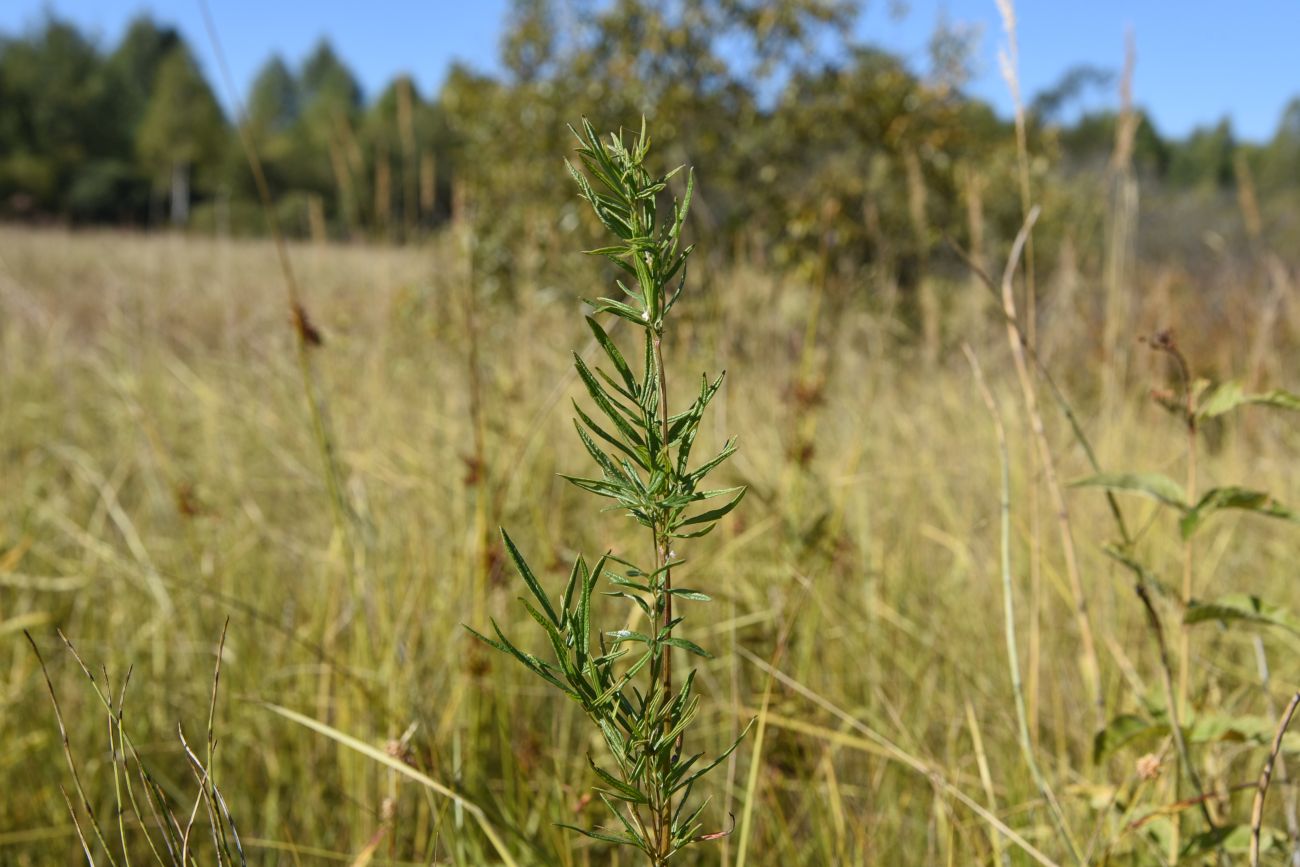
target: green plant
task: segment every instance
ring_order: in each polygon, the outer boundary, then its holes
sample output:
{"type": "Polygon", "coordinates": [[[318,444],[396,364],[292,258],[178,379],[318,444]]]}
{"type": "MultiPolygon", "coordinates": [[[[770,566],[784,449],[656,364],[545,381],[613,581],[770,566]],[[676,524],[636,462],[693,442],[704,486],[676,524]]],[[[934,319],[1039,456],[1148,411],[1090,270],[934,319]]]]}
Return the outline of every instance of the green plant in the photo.
{"type": "MultiPolygon", "coordinates": [[[[1282,505],[1269,493],[1234,485],[1216,487],[1197,495],[1197,441],[1203,422],[1221,417],[1247,404],[1290,410],[1300,409],[1300,396],[1280,390],[1251,394],[1232,379],[1216,385],[1193,377],[1191,366],[1170,331],[1161,331],[1147,341],[1153,350],[1169,356],[1180,381],[1177,391],[1156,390],[1154,400],[1177,419],[1186,434],[1187,486],[1159,473],[1101,473],[1076,481],[1072,486],[1102,488],[1110,498],[1121,539],[1104,547],[1105,553],[1130,571],[1159,651],[1164,702],[1147,708],[1151,722],[1125,713],[1111,720],[1097,735],[1095,752],[1098,757],[1123,744],[1148,743],[1167,734],[1176,749],[1180,774],[1174,776],[1174,798],[1181,797],[1178,786],[1185,775],[1206,828],[1188,841],[1182,852],[1217,851],[1222,859],[1230,834],[1245,835],[1246,826],[1232,824],[1228,816],[1216,815],[1216,792],[1227,787],[1202,780],[1215,772],[1211,765],[1204,775],[1192,758],[1191,745],[1236,739],[1264,743],[1261,726],[1255,718],[1194,711],[1188,697],[1192,653],[1189,627],[1201,622],[1238,623],[1248,626],[1275,626],[1295,632],[1296,619],[1283,608],[1237,592],[1207,602],[1196,598],[1193,540],[1212,515],[1223,510],[1238,510],[1298,523],[1300,514],[1282,505]],[[1183,551],[1181,592],[1164,585],[1137,555],[1137,540],[1128,530],[1113,499],[1115,493],[1138,494],[1176,511],[1183,551]],[[1156,593],[1177,603],[1181,611],[1182,629],[1177,647],[1177,686],[1164,629],[1153,597],[1156,593]]],[[[1261,815],[1257,806],[1249,827],[1253,859],[1258,857],[1261,815]]],[[[1178,857],[1179,817],[1175,813],[1170,858],[1178,857]]],[[[1280,728],[1285,729],[1291,713],[1286,713],[1280,728]]]]}
{"type": "Polygon", "coordinates": [[[686,410],[670,413],[663,351],[666,319],[683,292],[691,246],[681,246],[681,231],[691,203],[694,175],[688,172],[683,201],[672,200],[671,218],[661,221],[659,200],[677,170],[656,178],[644,167],[650,143],[644,126],[630,147],[619,134],[602,139],[584,119],[577,152],[586,174],[568,163],[569,170],[599,220],[618,240],[612,245],[588,252],[607,258],[626,274],[633,287],[616,280],[627,301],[600,297],[591,303],[596,313],[611,313],[641,330],[644,363],[638,377],[606,329],[591,315],[585,319],[614,372],[589,366],[575,353],[575,368],[598,412],[590,414],[575,403],[577,435],[601,472],[599,478],[565,477],[579,488],[611,500],[651,534],[654,565],[648,569],[608,552],[591,567],[579,556],[560,598],[553,600],[503,529],[506,551],[534,599],[522,603],[549,638],[555,662],[547,662],[520,649],[493,623],[496,639],[471,631],[484,642],[511,656],[582,707],[608,744],[613,772],[587,758],[601,785],[597,791],[622,829],[576,830],[595,839],[640,849],[653,865],[661,865],[687,845],[725,835],[703,833],[700,816],[707,801],[692,806],[691,793],[700,779],[734,750],[739,741],[701,767],[702,753],[686,754],[683,740],[699,709],[693,670],[677,685],[673,684],[673,649],[708,658],[706,650],[675,633],[685,617],[674,613],[674,601],[708,602],[706,594],[672,585],[672,571],[683,563],[674,549],[675,540],[704,536],[741,501],[746,488],[704,489],[704,478],[736,451],[734,438],[712,457],[691,470],[690,459],[704,412],[723,382],[703,377],[699,394],[686,410]],[[596,630],[598,651],[591,647],[593,592],[602,577],[613,586],[607,594],[634,604],[647,625],[643,629],[596,630]],[[722,505],[698,507],[716,498],[722,505]]]}

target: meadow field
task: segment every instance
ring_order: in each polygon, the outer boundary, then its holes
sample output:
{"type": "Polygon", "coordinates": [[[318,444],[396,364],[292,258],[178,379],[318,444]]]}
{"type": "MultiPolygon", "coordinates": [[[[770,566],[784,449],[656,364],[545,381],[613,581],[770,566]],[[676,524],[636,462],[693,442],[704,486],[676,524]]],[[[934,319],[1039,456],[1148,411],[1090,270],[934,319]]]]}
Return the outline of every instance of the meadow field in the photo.
{"type": "MultiPolygon", "coordinates": [[[[150,859],[140,828],[119,819],[121,743],[59,629],[112,697],[131,671],[121,719],[144,764],[187,815],[200,804],[176,726],[194,747],[205,742],[218,646],[226,621],[211,770],[251,864],[504,863],[481,829],[490,825],[517,864],[635,864],[629,855],[554,826],[603,822],[585,755],[602,750],[574,706],[474,640],[461,624],[529,635],[495,527],[503,524],[556,593],[575,555],[644,545],[616,515],[599,515],[559,475],[585,469],[569,401],[582,393],[568,354],[596,349],[578,314],[589,287],[537,283],[480,291],[457,229],[408,247],[293,243],[288,250],[319,344],[300,359],[271,242],[9,227],[0,234],[0,864],[72,863],[83,857],[69,802],[97,853],[78,787],[125,863],[150,859]],[[269,706],[275,705],[351,736],[463,796],[473,810],[269,706]],[[75,788],[39,662],[25,629],[47,665],[79,776],[75,788]],[[315,426],[303,382],[323,412],[315,426]]],[[[871,282],[834,286],[753,267],[702,264],[670,337],[674,381],[729,371],[704,439],[740,434],[740,452],[720,473],[751,493],[712,535],[687,543],[682,581],[714,597],[683,628],[716,657],[698,661],[702,749],[720,750],[753,718],[756,726],[708,785],[707,826],[733,834],[694,850],[682,863],[744,865],[1073,863],[1154,864],[1244,859],[1254,788],[1283,708],[1300,679],[1300,638],[1284,612],[1183,626],[1182,575],[1190,562],[1193,600],[1246,592],[1286,607],[1294,600],[1297,526],[1238,510],[1213,517],[1185,548],[1175,513],[1156,500],[1117,493],[1178,678],[1187,635],[1183,739],[1169,737],[1159,643],[1130,571],[1102,551],[1119,537],[1102,491],[1065,487],[1073,573],[998,301],[974,279],[957,273],[930,288],[946,301],[928,341],[913,339],[893,289],[871,282]],[[1009,440],[1008,567],[1003,569],[999,439],[963,345],[979,362],[1009,440]],[[1006,637],[1004,577],[1010,590],[1030,749],[1020,736],[1006,637]],[[1091,685],[1071,574],[1085,599],[1099,679],[1091,685]],[[1178,741],[1185,740],[1206,799],[1177,783],[1178,741]]],[[[1187,433],[1150,395],[1180,388],[1177,371],[1140,339],[1170,327],[1195,376],[1241,379],[1248,393],[1295,386],[1300,319],[1287,262],[1263,256],[1217,258],[1193,272],[1167,262],[1140,262],[1122,315],[1107,326],[1099,279],[1065,261],[1039,276],[1037,406],[1060,486],[1095,473],[1049,385],[1057,383],[1104,470],[1186,477],[1187,433]],[[1111,359],[1101,351],[1106,327],[1118,334],[1111,359]]],[[[1263,405],[1206,420],[1199,435],[1197,486],[1242,485],[1300,504],[1295,416],[1263,405]]],[[[1280,764],[1263,820],[1264,860],[1287,864],[1296,798],[1280,764]]],[[[199,863],[217,863],[207,830],[195,838],[199,863]]]]}

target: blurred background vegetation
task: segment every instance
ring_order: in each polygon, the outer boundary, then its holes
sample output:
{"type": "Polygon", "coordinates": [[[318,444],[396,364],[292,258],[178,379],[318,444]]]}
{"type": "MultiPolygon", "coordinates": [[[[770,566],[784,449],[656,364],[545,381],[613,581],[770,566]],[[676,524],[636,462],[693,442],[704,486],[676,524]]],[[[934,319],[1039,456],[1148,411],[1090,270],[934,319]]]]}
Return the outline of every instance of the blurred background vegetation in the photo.
{"type": "MultiPolygon", "coordinates": [[[[976,199],[998,237],[1016,229],[1020,214],[1011,123],[962,90],[970,74],[974,32],[940,21],[929,44],[929,72],[921,77],[898,57],[856,41],[850,28],[859,4],[845,0],[660,4],[634,0],[589,4],[561,19],[554,0],[515,0],[500,44],[502,74],[492,76],[454,65],[437,93],[422,93],[401,74],[379,93],[365,94],[346,63],[324,39],[297,69],[271,56],[241,101],[245,116],[229,117],[183,36],[165,21],[140,16],[115,45],[100,44],[52,13],[26,33],[0,38],[0,218],[155,228],[168,224],[237,235],[263,234],[267,227],[237,135],[246,133],[265,161],[280,223],[294,237],[408,240],[457,220],[472,221],[490,269],[544,268],[568,243],[559,239],[577,224],[577,211],[554,168],[576,110],[599,111],[601,124],[636,124],[644,114],[678,161],[710,166],[698,213],[714,256],[770,259],[778,267],[802,267],[828,260],[837,274],[883,267],[913,285],[947,235],[970,245],[969,205],[976,199]]],[[[1027,99],[1028,135],[1036,188],[1042,188],[1046,232],[1065,218],[1079,228],[1098,228],[1096,185],[1109,183],[1121,154],[1149,194],[1176,204],[1183,239],[1224,230],[1217,216],[1249,185],[1276,248],[1300,241],[1300,98],[1286,106],[1270,142],[1238,142],[1227,119],[1178,139],[1164,136],[1139,109],[1122,104],[1119,72],[1079,66],[1065,71],[1057,84],[1027,99]],[[1073,111],[1097,92],[1115,92],[1114,111],[1073,111]],[[1119,134],[1124,112],[1132,111],[1137,127],[1119,134]]],[[[1157,227],[1143,243],[1177,244],[1157,227]]]]}
{"type": "MultiPolygon", "coordinates": [[[[49,665],[97,816],[113,816],[115,751],[104,749],[105,720],[53,630],[61,628],[116,687],[135,665],[125,724],[178,803],[192,771],[174,739],[178,719],[201,742],[218,635],[230,617],[217,726],[217,774],[254,863],[491,863],[491,850],[463,811],[264,708],[272,700],[370,742],[480,803],[522,865],[622,863],[552,824],[598,822],[576,711],[470,645],[461,624],[521,626],[493,529],[503,523],[553,581],[576,555],[635,543],[555,476],[583,465],[564,399],[578,395],[568,352],[586,346],[577,299],[609,284],[599,262],[576,254],[597,237],[561,164],[582,113],[603,129],[649,121],[661,167],[690,162],[700,175],[687,238],[701,242],[673,349],[674,378],[730,369],[711,440],[743,436],[728,482],[752,487],[743,506],[690,552],[689,574],[718,600],[692,636],[720,652],[701,666],[710,752],[760,715],[767,733],[730,757],[708,817],[715,828],[751,814],[695,864],[1028,864],[1003,834],[968,811],[972,798],[1058,863],[1071,863],[1021,751],[1001,635],[998,444],[960,348],[971,344],[1009,421],[1014,602],[1022,630],[1028,731],[1064,814],[1097,864],[1217,863],[1224,839],[1202,836],[1168,744],[1159,650],[1127,573],[1102,554],[1112,518],[1095,495],[1069,499],[1083,588],[1095,619],[1101,709],[1140,738],[1105,744],[1083,676],[1071,595],[1000,307],[962,258],[996,275],[1031,204],[1043,209],[1018,291],[1028,342],[1071,400],[1104,468],[1182,474],[1186,433],[1148,397],[1182,387],[1177,371],[1136,340],[1172,326],[1196,375],[1294,389],[1300,309],[1294,302],[1300,231],[1300,100],[1289,104],[1269,141],[1240,142],[1227,121],[1176,139],[1162,134],[1132,99],[1133,69],[1076,68],[1025,100],[1024,151],[1012,121],[970,95],[972,33],[954,25],[935,28],[926,72],[851,35],[857,4],[838,0],[515,0],[501,42],[500,74],[452,67],[437,93],[421,93],[407,76],[369,94],[326,42],[296,67],[271,57],[233,117],[223,87],[168,22],[141,17],[111,46],[54,17],[0,43],[0,499],[0,864],[71,863],[82,856],[61,789],[70,779],[39,666],[20,632],[30,628],[49,665]],[[244,133],[267,168],[273,218],[292,239],[279,261],[240,139],[244,133]],[[288,305],[322,345],[295,344],[280,269],[291,265],[300,286],[288,305]]],[[[1258,634],[1203,625],[1184,658],[1191,671],[1186,722],[1194,754],[1238,857],[1256,779],[1280,710],[1300,677],[1300,626],[1258,634]]],[[[1242,591],[1284,603],[1295,596],[1295,528],[1280,522],[1222,517],[1200,536],[1196,596],[1242,591]]],[[[1253,485],[1300,504],[1295,417],[1247,415],[1205,424],[1200,481],[1253,485]]],[[[1175,522],[1142,500],[1131,511],[1142,561],[1168,583],[1188,562],[1175,522]]],[[[1295,788],[1280,777],[1267,814],[1269,864],[1293,863],[1300,826],[1295,788]]],[[[1064,481],[1093,471],[1055,405],[1042,420],[1064,481]]],[[[1189,602],[1170,591],[1155,600],[1172,638],[1189,602]]]]}

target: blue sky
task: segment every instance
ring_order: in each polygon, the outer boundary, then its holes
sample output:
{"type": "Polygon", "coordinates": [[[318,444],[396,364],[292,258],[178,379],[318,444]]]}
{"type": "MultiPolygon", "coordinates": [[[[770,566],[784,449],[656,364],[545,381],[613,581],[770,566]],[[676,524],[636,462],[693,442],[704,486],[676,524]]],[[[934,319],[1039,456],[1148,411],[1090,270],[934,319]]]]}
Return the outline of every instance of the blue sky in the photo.
{"type": "MultiPolygon", "coordinates": [[[[1122,64],[1125,33],[1131,26],[1137,41],[1136,99],[1150,110],[1161,133],[1177,136],[1230,115],[1240,137],[1258,141],[1270,137],[1284,105],[1300,91],[1300,67],[1294,60],[1295,42],[1300,33],[1300,3],[1295,0],[1242,0],[1231,5],[1209,0],[1019,0],[1021,76],[1026,95],[1052,84],[1072,64],[1087,63],[1116,69],[1122,64]]],[[[313,0],[208,0],[238,87],[245,88],[269,54],[280,51],[292,64],[302,58],[322,35],[328,36],[356,72],[368,94],[375,94],[398,71],[409,71],[427,94],[435,91],[450,61],[459,60],[493,71],[508,0],[313,0]]],[[[972,91],[1006,112],[1011,105],[995,59],[1003,38],[994,0],[906,0],[902,18],[890,13],[898,0],[869,0],[857,30],[860,38],[904,55],[919,72],[925,68],[927,40],[939,18],[977,28],[981,34],[972,91]]],[[[115,42],[134,13],[146,11],[180,26],[216,81],[216,67],[196,0],[0,0],[0,32],[15,33],[38,23],[47,9],[76,21],[108,44],[115,42]]],[[[1113,92],[1095,95],[1093,105],[1115,101],[1113,92]]]]}

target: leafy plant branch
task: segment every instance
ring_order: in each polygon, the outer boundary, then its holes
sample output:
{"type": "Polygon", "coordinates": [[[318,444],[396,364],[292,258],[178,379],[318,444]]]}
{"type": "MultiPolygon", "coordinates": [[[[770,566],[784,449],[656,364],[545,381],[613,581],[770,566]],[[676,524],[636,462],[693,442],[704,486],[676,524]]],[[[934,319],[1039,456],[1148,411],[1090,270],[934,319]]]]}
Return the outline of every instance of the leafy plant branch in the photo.
{"type": "Polygon", "coordinates": [[[575,366],[593,407],[574,406],[576,432],[599,472],[596,476],[564,476],[577,487],[611,501],[649,532],[653,560],[649,569],[608,552],[591,566],[579,556],[559,599],[551,598],[507,532],[502,531],[506,551],[532,597],[521,601],[548,638],[554,661],[546,661],[517,647],[493,621],[494,637],[473,633],[578,703],[600,731],[613,761],[612,771],[587,758],[600,784],[597,792],[619,824],[611,829],[573,829],[597,840],[636,848],[658,866],[689,845],[726,834],[702,832],[701,814],[708,801],[696,803],[689,797],[700,779],[735,750],[739,739],[710,762],[683,749],[686,734],[700,709],[693,670],[676,686],[672,662],[673,649],[708,659],[708,651],[676,633],[685,618],[674,610],[674,602],[708,602],[707,594],[673,585],[672,572],[684,562],[675,551],[677,540],[697,538],[710,532],[744,498],[745,487],[707,488],[705,478],[736,451],[734,437],[710,457],[692,467],[693,448],[706,410],[724,381],[701,376],[698,394],[683,411],[670,412],[664,350],[667,316],[683,294],[692,246],[682,246],[681,235],[694,191],[694,175],[688,172],[684,197],[663,216],[660,203],[676,170],[656,177],[645,166],[651,142],[644,127],[630,143],[621,134],[601,138],[585,119],[578,136],[578,165],[566,164],[583,197],[615,241],[588,253],[609,259],[621,272],[615,284],[622,296],[589,300],[595,315],[585,318],[609,366],[590,366],[575,353],[575,366]],[[628,601],[645,617],[647,628],[604,631],[592,627],[592,598],[602,578],[613,588],[604,594],[628,601]],[[641,332],[639,372],[597,319],[601,313],[625,319],[641,332]]]}

